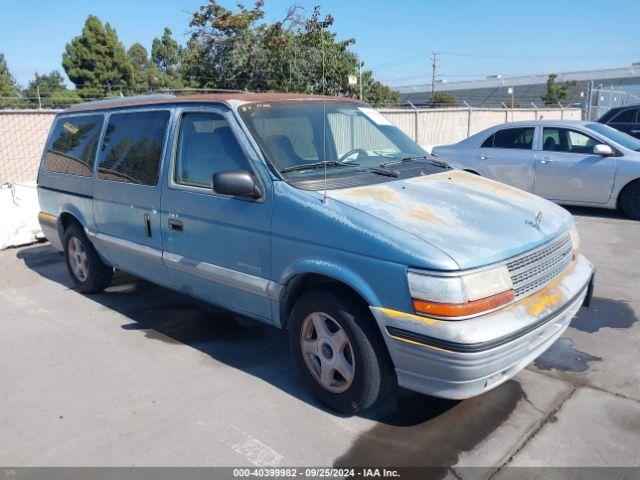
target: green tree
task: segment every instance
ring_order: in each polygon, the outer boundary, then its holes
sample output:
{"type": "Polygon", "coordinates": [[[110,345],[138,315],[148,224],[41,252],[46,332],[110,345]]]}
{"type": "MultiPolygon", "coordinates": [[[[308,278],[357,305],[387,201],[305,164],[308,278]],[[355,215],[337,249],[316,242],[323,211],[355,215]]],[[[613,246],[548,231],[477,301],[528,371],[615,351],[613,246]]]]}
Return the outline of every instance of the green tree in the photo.
{"type": "Polygon", "coordinates": [[[17,98],[20,92],[16,82],[9,70],[4,55],[0,52],[0,108],[19,108],[25,105],[22,98],[17,98]]]}
{"type": "Polygon", "coordinates": [[[131,63],[123,45],[118,39],[116,31],[112,28],[108,22],[103,25],[98,17],[90,15],[85,22],[82,33],[67,44],[63,56],[62,64],[70,80],[75,84],[78,91],[82,97],[109,96],[116,95],[127,90],[131,83],[133,73],[131,63]]]}
{"type": "MultiPolygon", "coordinates": [[[[322,16],[319,7],[315,7],[311,15],[307,17],[299,6],[289,7],[284,18],[271,24],[264,22],[264,1],[258,0],[251,9],[237,3],[237,11],[233,11],[219,5],[217,0],[209,0],[192,18],[190,25],[194,31],[183,56],[184,74],[195,86],[233,89],[290,91],[349,96],[356,96],[358,91],[348,84],[348,76],[356,74],[359,61],[357,57],[349,48],[356,43],[354,39],[339,40],[331,30],[334,20],[331,15],[322,16]]],[[[372,72],[363,72],[363,91],[365,99],[377,103],[388,103],[398,98],[397,93],[373,80],[372,72]]]]}
{"type": "Polygon", "coordinates": [[[434,94],[429,97],[427,104],[431,107],[453,107],[457,106],[458,102],[455,96],[452,95],[445,92],[434,92],[434,94]]]}
{"type": "Polygon", "coordinates": [[[557,74],[549,74],[547,81],[547,89],[545,94],[541,95],[541,99],[545,105],[551,106],[552,105],[556,105],[570,99],[571,90],[578,84],[574,81],[570,81],[562,83],[556,83],[557,74]]]}
{"type": "Polygon", "coordinates": [[[19,88],[14,78],[10,72],[4,56],[4,54],[0,53],[0,97],[16,97],[19,93],[19,88]]]}
{"type": "Polygon", "coordinates": [[[54,70],[48,74],[39,75],[36,71],[34,79],[30,81],[26,89],[23,90],[22,94],[26,102],[32,105],[38,105],[38,96],[40,99],[40,103],[45,107],[59,107],[79,102],[80,98],[76,91],[68,89],[61,74],[58,70],[54,70]]]}
{"type": "Polygon", "coordinates": [[[180,70],[183,54],[183,49],[172,36],[172,31],[165,27],[161,38],[154,38],[152,45],[151,56],[152,61],[156,68],[164,74],[164,83],[173,88],[178,88],[182,83],[180,74],[180,70]]]}
{"type": "Polygon", "coordinates": [[[127,53],[132,67],[132,79],[128,93],[138,94],[156,90],[167,85],[164,73],[159,70],[150,60],[147,51],[145,47],[139,43],[135,43],[129,49],[127,53]]]}
{"type": "MultiPolygon", "coordinates": [[[[386,85],[374,79],[371,71],[367,70],[362,73],[363,93],[363,100],[375,106],[383,106],[396,105],[401,102],[401,97],[400,93],[392,89],[386,85]]],[[[356,86],[353,88],[357,89],[360,87],[356,86]]]]}

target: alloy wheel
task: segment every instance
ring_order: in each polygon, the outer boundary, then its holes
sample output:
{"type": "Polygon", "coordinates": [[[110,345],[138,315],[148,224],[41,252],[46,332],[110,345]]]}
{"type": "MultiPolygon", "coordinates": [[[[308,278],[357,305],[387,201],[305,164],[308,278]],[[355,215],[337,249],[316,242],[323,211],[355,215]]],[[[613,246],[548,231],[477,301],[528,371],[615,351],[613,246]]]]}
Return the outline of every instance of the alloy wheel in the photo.
{"type": "Polygon", "coordinates": [[[334,318],[323,312],[312,312],[304,319],[301,330],[300,339],[302,354],[306,365],[313,378],[325,389],[334,393],[341,393],[347,390],[353,382],[355,371],[353,348],[346,332],[334,318]]]}

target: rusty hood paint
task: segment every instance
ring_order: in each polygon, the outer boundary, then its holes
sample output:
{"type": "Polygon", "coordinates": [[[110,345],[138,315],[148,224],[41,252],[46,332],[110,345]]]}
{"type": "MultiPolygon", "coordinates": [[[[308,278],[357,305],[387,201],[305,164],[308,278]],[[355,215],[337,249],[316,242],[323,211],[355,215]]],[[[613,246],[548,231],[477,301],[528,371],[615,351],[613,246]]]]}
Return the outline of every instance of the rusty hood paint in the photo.
{"type": "Polygon", "coordinates": [[[478,267],[503,260],[519,254],[542,244],[569,230],[572,224],[571,215],[564,209],[542,198],[515,188],[475,175],[456,170],[437,174],[392,181],[388,183],[328,191],[329,197],[377,218],[427,242],[449,256],[463,269],[478,267]],[[538,212],[542,212],[540,223],[536,226],[535,219],[538,212]]]}

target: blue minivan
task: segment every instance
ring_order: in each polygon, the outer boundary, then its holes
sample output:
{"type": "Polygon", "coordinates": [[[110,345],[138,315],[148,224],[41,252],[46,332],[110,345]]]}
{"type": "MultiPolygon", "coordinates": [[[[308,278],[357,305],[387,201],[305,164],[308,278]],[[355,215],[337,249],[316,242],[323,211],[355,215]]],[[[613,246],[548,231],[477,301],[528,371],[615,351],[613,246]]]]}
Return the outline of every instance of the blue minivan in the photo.
{"type": "Polygon", "coordinates": [[[108,288],[115,268],[288,331],[293,358],[316,398],[343,413],[363,410],[382,398],[395,385],[447,399],[476,396],[505,382],[541,354],[562,334],[580,307],[589,303],[594,269],[579,250],[579,240],[571,215],[564,209],[529,193],[452,168],[432,157],[369,105],[348,99],[297,94],[223,93],[192,95],[151,95],[79,104],[60,113],[53,123],[39,171],[40,223],[52,246],[64,253],[68,270],[79,292],[90,294],[108,288]]]}

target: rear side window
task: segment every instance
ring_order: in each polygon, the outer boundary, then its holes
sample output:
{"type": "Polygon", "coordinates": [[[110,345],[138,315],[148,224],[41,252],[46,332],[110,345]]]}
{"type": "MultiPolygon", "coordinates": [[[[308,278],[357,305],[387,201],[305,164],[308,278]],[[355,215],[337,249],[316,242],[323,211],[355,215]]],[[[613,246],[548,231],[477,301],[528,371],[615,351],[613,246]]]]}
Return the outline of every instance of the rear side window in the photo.
{"type": "Polygon", "coordinates": [[[636,117],[637,109],[628,109],[624,110],[614,117],[610,122],[631,123],[636,123],[636,117]]]}
{"type": "Polygon", "coordinates": [[[488,138],[482,145],[483,148],[494,148],[517,149],[532,149],[534,133],[535,128],[531,127],[532,128],[509,128],[498,131],[488,138]]]}
{"type": "Polygon", "coordinates": [[[249,168],[246,157],[225,118],[219,114],[211,113],[185,113],[182,118],[176,154],[174,181],[179,184],[200,187],[211,187],[213,173],[235,170],[248,170],[249,168]]]}
{"type": "Polygon", "coordinates": [[[46,149],[44,164],[46,171],[83,176],[91,176],[93,170],[99,138],[103,123],[103,115],[86,115],[88,116],[64,117],[57,119],[48,143],[46,149]]]}
{"type": "Polygon", "coordinates": [[[158,173],[167,126],[170,115],[168,111],[148,111],[144,112],[119,113],[110,115],[99,157],[98,175],[101,179],[146,185],[156,185],[158,181],[158,173]]]}

